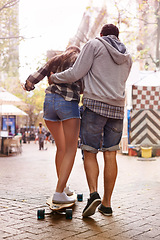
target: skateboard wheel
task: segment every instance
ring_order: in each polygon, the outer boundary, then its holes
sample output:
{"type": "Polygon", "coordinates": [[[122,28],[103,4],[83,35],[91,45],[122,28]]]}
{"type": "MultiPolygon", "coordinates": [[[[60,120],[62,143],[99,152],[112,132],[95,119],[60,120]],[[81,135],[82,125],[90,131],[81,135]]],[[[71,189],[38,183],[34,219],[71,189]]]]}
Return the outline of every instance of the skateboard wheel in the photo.
{"type": "Polygon", "coordinates": [[[77,199],[79,202],[83,201],[83,194],[77,194],[77,199]]]}
{"type": "Polygon", "coordinates": [[[72,209],[66,209],[66,219],[72,219],[72,209]]]}
{"type": "Polygon", "coordinates": [[[45,209],[41,209],[37,211],[37,219],[40,220],[45,218],[45,209]]]}

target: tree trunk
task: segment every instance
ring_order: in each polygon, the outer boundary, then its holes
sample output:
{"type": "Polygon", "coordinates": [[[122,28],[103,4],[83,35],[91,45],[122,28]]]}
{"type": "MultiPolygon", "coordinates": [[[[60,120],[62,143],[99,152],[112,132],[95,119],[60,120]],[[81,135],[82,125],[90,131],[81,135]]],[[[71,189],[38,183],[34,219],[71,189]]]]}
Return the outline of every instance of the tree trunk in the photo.
{"type": "Polygon", "coordinates": [[[157,16],[157,36],[156,51],[156,67],[159,71],[160,65],[160,48],[159,50],[160,42],[160,16],[157,16]]]}

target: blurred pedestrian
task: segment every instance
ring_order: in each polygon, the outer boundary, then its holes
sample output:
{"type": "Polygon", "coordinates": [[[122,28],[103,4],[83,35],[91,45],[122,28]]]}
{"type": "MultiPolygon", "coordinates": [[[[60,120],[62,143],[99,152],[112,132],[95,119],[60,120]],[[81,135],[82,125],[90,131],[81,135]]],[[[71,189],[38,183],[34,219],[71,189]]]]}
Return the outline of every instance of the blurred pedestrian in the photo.
{"type": "Polygon", "coordinates": [[[45,130],[41,122],[39,123],[38,132],[38,136],[39,146],[39,150],[44,150],[44,146],[45,134],[45,130]]]}

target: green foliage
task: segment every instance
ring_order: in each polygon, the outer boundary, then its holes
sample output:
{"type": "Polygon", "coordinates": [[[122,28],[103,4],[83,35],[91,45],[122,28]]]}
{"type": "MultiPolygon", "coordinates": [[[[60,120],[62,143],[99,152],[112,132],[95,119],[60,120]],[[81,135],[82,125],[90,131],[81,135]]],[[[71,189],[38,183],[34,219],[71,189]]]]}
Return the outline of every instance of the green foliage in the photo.
{"type": "Polygon", "coordinates": [[[0,32],[0,56],[1,62],[0,69],[1,73],[2,71],[7,75],[9,74],[13,76],[18,76],[18,72],[19,60],[18,55],[19,35],[18,14],[18,1],[16,0],[9,1],[5,0],[1,0],[0,5],[0,26],[1,24],[0,32]]]}
{"type": "Polygon", "coordinates": [[[30,125],[34,125],[39,115],[43,108],[43,104],[45,91],[45,85],[43,82],[39,84],[33,92],[27,92],[23,90],[19,81],[19,51],[18,49],[20,40],[23,39],[19,34],[19,6],[18,4],[19,0],[1,0],[0,3],[0,60],[1,64],[0,65],[0,73],[1,71],[0,80],[0,86],[4,87],[8,91],[15,95],[21,99],[26,103],[27,103],[27,107],[22,107],[24,111],[29,114],[29,119],[30,125]]]}
{"type": "Polygon", "coordinates": [[[29,126],[33,126],[37,124],[35,123],[40,120],[38,119],[42,117],[43,104],[45,95],[45,89],[47,84],[43,81],[46,81],[44,80],[38,84],[37,83],[36,87],[33,91],[29,92],[26,91],[22,89],[22,88],[19,84],[19,90],[20,90],[18,94],[16,94],[16,96],[22,99],[27,105],[24,110],[28,115],[29,117],[29,126]]]}

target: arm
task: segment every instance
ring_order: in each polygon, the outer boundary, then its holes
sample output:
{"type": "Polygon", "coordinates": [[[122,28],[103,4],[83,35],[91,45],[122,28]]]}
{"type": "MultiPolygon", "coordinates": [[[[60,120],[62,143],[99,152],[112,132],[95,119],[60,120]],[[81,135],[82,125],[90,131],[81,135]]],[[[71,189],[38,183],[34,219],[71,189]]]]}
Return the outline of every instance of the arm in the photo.
{"type": "Polygon", "coordinates": [[[50,81],[54,83],[70,83],[75,82],[83,77],[87,74],[91,67],[93,62],[94,54],[94,48],[90,40],[83,48],[81,52],[73,66],[73,67],[70,68],[60,73],[56,73],[50,76],[50,81]]]}
{"type": "Polygon", "coordinates": [[[49,64],[47,62],[45,65],[36,72],[29,76],[26,81],[23,88],[28,91],[34,90],[35,87],[33,86],[42,80],[48,73],[49,64]]]}

